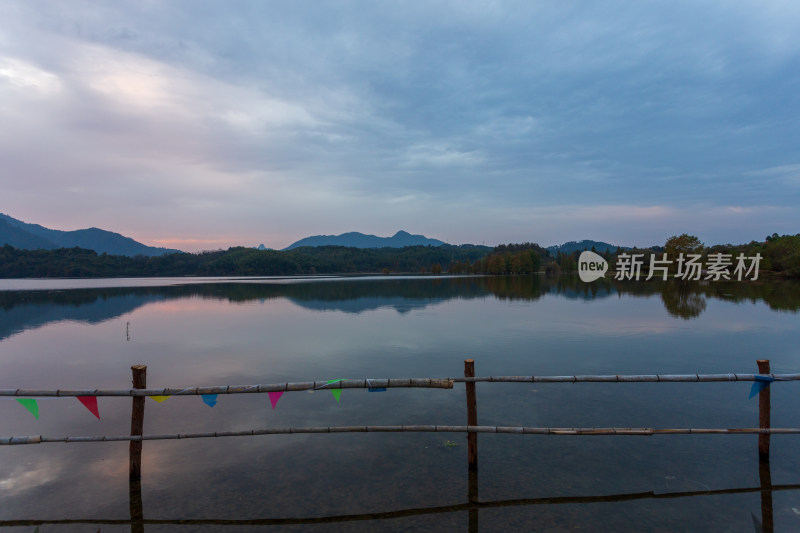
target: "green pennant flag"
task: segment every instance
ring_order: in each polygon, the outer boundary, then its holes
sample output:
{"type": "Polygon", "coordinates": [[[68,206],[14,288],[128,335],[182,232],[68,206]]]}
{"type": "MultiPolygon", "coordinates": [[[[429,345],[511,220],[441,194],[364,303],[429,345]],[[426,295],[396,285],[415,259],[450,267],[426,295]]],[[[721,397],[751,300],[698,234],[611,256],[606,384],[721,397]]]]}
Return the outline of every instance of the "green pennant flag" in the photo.
{"type": "Polygon", "coordinates": [[[24,407],[38,420],[39,418],[39,411],[37,401],[34,399],[17,399],[18,402],[24,407]]]}
{"type": "MultiPolygon", "coordinates": [[[[337,402],[337,404],[340,400],[342,390],[343,389],[340,388],[336,389],[330,389],[333,395],[337,402]]],[[[344,379],[334,379],[336,380],[331,380],[327,381],[327,384],[337,383],[338,382],[344,381],[344,379]]]]}

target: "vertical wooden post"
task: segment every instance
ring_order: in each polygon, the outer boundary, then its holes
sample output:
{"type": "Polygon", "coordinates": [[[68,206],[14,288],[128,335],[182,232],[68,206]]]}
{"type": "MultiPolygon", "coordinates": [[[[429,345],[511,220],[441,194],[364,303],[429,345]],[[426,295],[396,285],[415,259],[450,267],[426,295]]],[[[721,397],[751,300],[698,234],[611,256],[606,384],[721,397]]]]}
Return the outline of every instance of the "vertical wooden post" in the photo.
{"type": "MultiPolygon", "coordinates": [[[[146,397],[142,396],[134,396],[132,400],[131,436],[143,435],[143,422],[145,401],[146,397]]],[[[137,481],[141,479],[141,465],[142,441],[130,441],[130,481],[137,481]]],[[[142,389],[146,388],[146,365],[136,365],[131,367],[133,378],[133,388],[138,389],[142,389]]]]}
{"type": "Polygon", "coordinates": [[[479,509],[478,505],[479,501],[478,490],[478,471],[470,469],[468,472],[468,492],[469,512],[468,533],[479,533],[479,509]]]}
{"type": "Polygon", "coordinates": [[[129,480],[129,503],[131,523],[131,533],[144,533],[144,523],[143,506],[141,486],[141,480],[129,480]]]}
{"type": "MultiPolygon", "coordinates": [[[[770,434],[760,434],[758,442],[759,458],[759,474],[761,485],[761,507],[762,529],[765,533],[772,533],[774,527],[773,516],[772,489],[769,455],[770,447],[770,434]]],[[[771,408],[770,387],[766,387],[759,394],[759,428],[771,428],[771,408]]],[[[759,374],[770,374],[770,360],[757,360],[759,374]]]]}
{"type": "MultiPolygon", "coordinates": [[[[771,428],[770,413],[771,409],[770,404],[770,388],[766,386],[759,394],[759,428],[771,428]]],[[[758,441],[759,457],[760,461],[769,462],[770,434],[760,434],[758,441]]],[[[770,374],[770,364],[769,360],[757,360],[759,374],[770,374]]]]}
{"type": "MultiPolygon", "coordinates": [[[[477,418],[476,391],[475,382],[466,382],[466,395],[468,415],[467,426],[477,426],[477,418]]],[[[469,431],[467,436],[468,442],[468,458],[469,470],[477,470],[478,459],[477,442],[477,433],[469,431]]],[[[475,377],[474,364],[474,359],[466,359],[464,373],[465,377],[475,377]]]]}
{"type": "Polygon", "coordinates": [[[771,479],[770,462],[761,460],[759,462],[759,469],[761,504],[761,531],[764,533],[773,533],[774,529],[772,486],[771,479]]]}

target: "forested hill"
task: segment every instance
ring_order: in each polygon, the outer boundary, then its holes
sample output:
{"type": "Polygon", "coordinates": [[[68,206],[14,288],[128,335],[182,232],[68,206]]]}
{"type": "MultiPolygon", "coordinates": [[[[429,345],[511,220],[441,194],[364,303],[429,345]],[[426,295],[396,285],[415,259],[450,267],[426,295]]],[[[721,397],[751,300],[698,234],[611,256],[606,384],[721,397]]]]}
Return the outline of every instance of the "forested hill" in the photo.
{"type": "Polygon", "coordinates": [[[308,246],[314,247],[323,246],[339,246],[359,248],[382,248],[386,247],[399,248],[414,246],[439,246],[447,244],[440,240],[428,238],[423,235],[413,235],[401,230],[391,237],[380,237],[373,235],[368,235],[358,232],[350,232],[335,236],[331,235],[323,235],[307,237],[296,242],[287,247],[287,250],[308,246]]]}
{"type": "Polygon", "coordinates": [[[478,262],[492,251],[490,247],[469,245],[417,246],[401,248],[358,248],[331,246],[298,248],[286,251],[266,250],[238,247],[223,251],[196,253],[178,253],[152,257],[130,257],[102,254],[82,248],[64,248],[53,250],[22,250],[6,245],[0,248],[0,278],[57,277],[136,277],[159,276],[259,276],[362,273],[411,273],[457,271],[478,262]]]}
{"type": "Polygon", "coordinates": [[[593,249],[597,252],[603,253],[605,252],[612,253],[616,253],[618,249],[631,249],[624,247],[619,247],[605,242],[589,240],[584,240],[580,241],[570,241],[560,245],[549,246],[547,249],[551,255],[555,255],[559,253],[564,254],[571,254],[577,251],[579,252],[593,249]]]}

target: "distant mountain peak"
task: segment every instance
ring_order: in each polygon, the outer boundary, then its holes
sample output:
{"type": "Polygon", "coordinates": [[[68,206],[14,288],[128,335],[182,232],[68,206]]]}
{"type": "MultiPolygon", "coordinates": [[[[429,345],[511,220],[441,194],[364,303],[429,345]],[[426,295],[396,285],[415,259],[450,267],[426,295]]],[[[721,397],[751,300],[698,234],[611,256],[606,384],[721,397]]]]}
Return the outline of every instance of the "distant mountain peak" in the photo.
{"type": "Polygon", "coordinates": [[[180,252],[180,250],[152,247],[143,244],[117,233],[94,227],[71,231],[66,231],[50,229],[37,224],[25,223],[0,212],[0,245],[8,244],[18,249],[52,249],[77,247],[93,250],[100,254],[135,256],[139,255],[148,256],[158,256],[163,254],[180,252]]]}
{"type": "Polygon", "coordinates": [[[447,243],[439,240],[428,238],[423,235],[413,235],[401,229],[391,237],[380,237],[373,235],[369,235],[358,232],[349,232],[338,235],[320,235],[307,237],[296,242],[285,248],[287,250],[300,247],[333,246],[339,246],[359,248],[382,248],[386,247],[399,248],[410,246],[440,246],[447,243]]]}

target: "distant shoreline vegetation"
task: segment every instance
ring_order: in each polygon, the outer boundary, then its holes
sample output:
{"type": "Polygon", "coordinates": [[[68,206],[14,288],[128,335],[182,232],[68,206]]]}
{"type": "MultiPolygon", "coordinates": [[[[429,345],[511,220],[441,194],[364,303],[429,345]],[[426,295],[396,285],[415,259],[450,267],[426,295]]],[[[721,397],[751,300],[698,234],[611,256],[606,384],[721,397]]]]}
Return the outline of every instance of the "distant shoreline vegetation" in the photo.
{"type": "MultiPolygon", "coordinates": [[[[412,246],[401,248],[360,248],[335,246],[302,247],[281,251],[236,247],[225,250],[196,253],[175,253],[152,257],[111,255],[77,247],[70,248],[26,250],[6,245],[0,247],[0,278],[71,278],[193,276],[275,276],[329,274],[494,274],[498,275],[575,272],[580,250],[555,254],[534,243],[500,245],[494,248],[472,245],[412,246]]],[[[704,247],[697,238],[686,234],[668,239],[665,245],[643,249],[593,250],[613,264],[617,253],[674,253],[686,250],[706,256],[711,253],[744,254],[749,257],[759,253],[761,258],[760,275],[787,278],[800,278],[800,235],[770,235],[765,241],[739,245],[719,245],[704,247]]]]}

